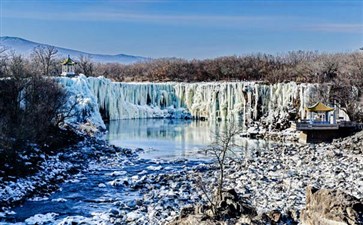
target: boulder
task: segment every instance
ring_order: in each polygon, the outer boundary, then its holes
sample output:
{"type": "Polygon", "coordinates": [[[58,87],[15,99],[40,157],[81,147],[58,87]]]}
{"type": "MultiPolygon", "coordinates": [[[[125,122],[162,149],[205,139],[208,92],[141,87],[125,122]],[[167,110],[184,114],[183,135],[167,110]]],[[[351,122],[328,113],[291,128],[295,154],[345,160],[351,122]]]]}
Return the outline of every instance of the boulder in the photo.
{"type": "Polygon", "coordinates": [[[306,194],[306,207],[302,210],[300,219],[303,225],[354,225],[363,224],[363,201],[358,199],[339,190],[335,190],[323,189],[319,190],[315,188],[311,187],[307,187],[306,194]]]}

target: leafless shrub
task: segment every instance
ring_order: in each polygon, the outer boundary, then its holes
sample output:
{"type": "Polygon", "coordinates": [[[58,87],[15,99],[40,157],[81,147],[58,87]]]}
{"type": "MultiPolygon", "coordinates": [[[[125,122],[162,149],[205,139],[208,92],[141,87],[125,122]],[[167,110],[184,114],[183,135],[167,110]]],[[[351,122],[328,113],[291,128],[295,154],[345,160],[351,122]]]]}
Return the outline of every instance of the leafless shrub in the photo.
{"type": "Polygon", "coordinates": [[[241,146],[238,145],[235,140],[236,136],[242,132],[242,128],[237,125],[238,124],[232,123],[227,123],[225,127],[220,132],[215,134],[215,141],[205,149],[207,153],[211,155],[216,161],[218,167],[219,173],[219,177],[217,187],[217,201],[220,201],[222,198],[222,193],[224,186],[225,173],[226,161],[235,161],[241,162],[241,155],[237,153],[237,150],[241,150],[241,146]]]}

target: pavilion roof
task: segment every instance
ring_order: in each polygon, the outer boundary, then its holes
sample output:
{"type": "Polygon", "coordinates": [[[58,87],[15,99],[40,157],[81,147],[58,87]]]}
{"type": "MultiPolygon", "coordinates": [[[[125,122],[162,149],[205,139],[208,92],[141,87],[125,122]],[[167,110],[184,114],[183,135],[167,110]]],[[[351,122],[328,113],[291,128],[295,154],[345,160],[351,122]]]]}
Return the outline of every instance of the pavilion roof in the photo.
{"type": "Polygon", "coordinates": [[[329,107],[324,104],[320,102],[318,102],[312,106],[308,107],[306,107],[306,110],[310,112],[327,112],[332,111],[335,109],[330,107],[329,107]]]}
{"type": "Polygon", "coordinates": [[[74,65],[77,63],[75,62],[68,56],[68,58],[62,62],[62,65],[74,65]]]}

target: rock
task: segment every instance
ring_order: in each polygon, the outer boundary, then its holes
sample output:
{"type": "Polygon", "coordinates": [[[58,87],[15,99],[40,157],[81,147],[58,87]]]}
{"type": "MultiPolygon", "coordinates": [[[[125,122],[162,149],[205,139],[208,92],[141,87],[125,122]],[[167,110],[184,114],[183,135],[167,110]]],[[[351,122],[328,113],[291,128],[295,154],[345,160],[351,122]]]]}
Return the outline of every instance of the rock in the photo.
{"type": "Polygon", "coordinates": [[[208,219],[203,215],[190,215],[185,218],[173,221],[167,224],[170,225],[211,225],[222,224],[220,223],[215,223],[217,222],[209,219],[208,219]]]}
{"type": "Polygon", "coordinates": [[[335,190],[323,189],[319,190],[312,187],[307,187],[306,194],[306,207],[302,210],[301,215],[301,221],[303,225],[322,225],[320,224],[329,225],[354,225],[363,224],[363,201],[358,199],[339,190],[335,190]]]}
{"type": "Polygon", "coordinates": [[[67,200],[63,198],[56,198],[58,199],[53,199],[50,201],[55,202],[66,202],[67,200]]]}
{"type": "Polygon", "coordinates": [[[33,225],[47,224],[51,224],[55,222],[54,218],[59,215],[56,213],[48,213],[46,214],[37,214],[25,220],[25,223],[30,225],[35,224],[33,225]]]}
{"type": "Polygon", "coordinates": [[[299,221],[300,213],[298,210],[289,210],[288,215],[288,217],[290,217],[292,221],[297,222],[299,221]]]}
{"type": "Polygon", "coordinates": [[[190,214],[194,213],[195,212],[195,208],[192,206],[186,206],[188,207],[183,207],[180,212],[179,218],[181,219],[186,217],[190,214]]]}
{"type": "Polygon", "coordinates": [[[268,216],[271,220],[271,221],[275,222],[279,222],[281,220],[281,216],[282,216],[281,212],[277,210],[274,210],[272,211],[267,214],[268,216]]]}
{"type": "Polygon", "coordinates": [[[132,212],[127,213],[126,218],[127,221],[130,222],[137,220],[142,216],[138,213],[134,211],[132,212]]]}
{"type": "Polygon", "coordinates": [[[97,187],[101,188],[105,188],[107,186],[103,183],[101,183],[97,185],[99,186],[97,187]]]}
{"type": "Polygon", "coordinates": [[[109,210],[109,213],[115,216],[116,216],[120,214],[119,210],[118,210],[114,208],[113,208],[109,210]]]}

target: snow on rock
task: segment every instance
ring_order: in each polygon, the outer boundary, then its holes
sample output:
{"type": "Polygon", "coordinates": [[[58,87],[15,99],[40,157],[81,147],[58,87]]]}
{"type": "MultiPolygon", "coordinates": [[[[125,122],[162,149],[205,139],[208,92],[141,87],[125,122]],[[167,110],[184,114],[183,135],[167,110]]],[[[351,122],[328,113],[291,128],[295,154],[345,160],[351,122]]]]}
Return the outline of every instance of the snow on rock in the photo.
{"type": "Polygon", "coordinates": [[[52,199],[52,202],[66,202],[67,200],[63,198],[58,198],[56,199],[52,199]]]}
{"type": "Polygon", "coordinates": [[[53,223],[55,222],[54,218],[59,214],[53,213],[49,213],[45,214],[37,214],[25,220],[25,223],[31,225],[35,225],[48,224],[53,223]]]}
{"type": "Polygon", "coordinates": [[[69,216],[60,220],[58,220],[56,224],[63,225],[81,224],[97,225],[108,224],[104,222],[103,222],[96,218],[89,218],[81,216],[69,216]]]}
{"type": "Polygon", "coordinates": [[[162,166],[148,166],[147,168],[148,170],[157,171],[162,169],[162,166]]]}
{"type": "MultiPolygon", "coordinates": [[[[42,187],[46,187],[52,183],[63,180],[65,177],[64,172],[72,168],[72,164],[68,162],[64,162],[59,159],[62,154],[56,154],[58,155],[47,157],[49,158],[40,165],[41,168],[52,168],[52,173],[47,170],[42,170],[33,176],[25,178],[20,178],[15,181],[6,181],[0,185],[0,204],[7,206],[22,200],[27,196],[31,196],[35,192],[39,191],[42,187]]],[[[38,196],[30,199],[36,201],[41,201],[46,199],[38,196]]]]}
{"type": "Polygon", "coordinates": [[[141,215],[136,212],[129,212],[128,214],[127,212],[126,219],[128,222],[132,222],[137,220],[140,219],[141,215]]]}
{"type": "Polygon", "coordinates": [[[105,188],[107,186],[103,183],[101,183],[97,185],[99,186],[97,187],[101,188],[105,188]]]}
{"type": "Polygon", "coordinates": [[[115,171],[113,172],[104,174],[107,176],[122,176],[128,173],[125,171],[115,171]]]}

